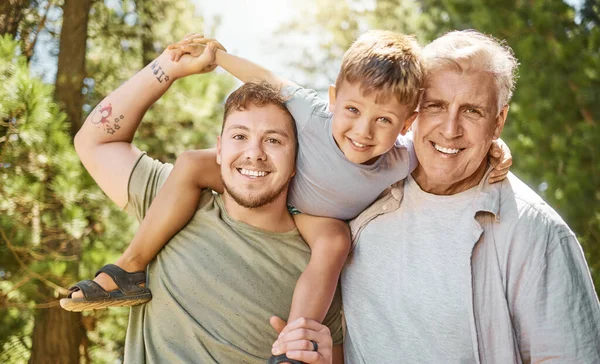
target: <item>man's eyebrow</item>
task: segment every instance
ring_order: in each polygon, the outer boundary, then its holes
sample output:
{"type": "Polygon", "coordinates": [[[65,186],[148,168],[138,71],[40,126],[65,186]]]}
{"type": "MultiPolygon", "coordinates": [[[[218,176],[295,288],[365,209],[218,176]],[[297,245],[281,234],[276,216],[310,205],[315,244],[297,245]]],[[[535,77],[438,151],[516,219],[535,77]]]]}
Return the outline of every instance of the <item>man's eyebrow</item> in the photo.
{"type": "Polygon", "coordinates": [[[421,103],[426,103],[424,102],[430,103],[434,103],[439,104],[444,106],[448,106],[449,103],[446,101],[442,99],[433,98],[429,98],[425,95],[424,95],[421,101],[421,103]]]}
{"type": "Polygon", "coordinates": [[[241,129],[247,131],[249,131],[249,128],[241,124],[234,124],[230,125],[226,128],[227,130],[234,129],[241,129]]]}
{"type": "Polygon", "coordinates": [[[462,105],[460,105],[464,108],[471,108],[476,109],[487,110],[487,109],[484,105],[473,103],[466,103],[462,105]]]}
{"type": "Polygon", "coordinates": [[[277,134],[282,136],[288,139],[291,137],[282,129],[270,129],[265,131],[265,134],[277,134]]]}
{"type": "MultiPolygon", "coordinates": [[[[264,132],[264,134],[277,134],[282,136],[288,139],[290,138],[289,134],[282,129],[269,129],[264,132]]],[[[236,129],[243,130],[249,132],[250,130],[247,126],[240,124],[233,124],[229,126],[228,126],[226,130],[231,130],[236,129]]]]}

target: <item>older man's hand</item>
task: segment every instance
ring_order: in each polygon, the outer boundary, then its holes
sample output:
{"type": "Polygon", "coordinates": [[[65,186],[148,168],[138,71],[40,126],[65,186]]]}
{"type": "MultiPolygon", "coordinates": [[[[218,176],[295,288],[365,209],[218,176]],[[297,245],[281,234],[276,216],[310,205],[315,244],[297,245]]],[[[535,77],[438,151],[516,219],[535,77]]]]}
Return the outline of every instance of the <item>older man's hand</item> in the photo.
{"type": "Polygon", "coordinates": [[[278,317],[274,316],[270,320],[271,324],[276,331],[280,333],[279,337],[273,345],[272,351],[273,355],[279,355],[285,353],[288,358],[301,361],[305,363],[309,363],[328,364],[332,363],[332,347],[333,343],[329,328],[316,321],[304,318],[297,319],[286,325],[285,321],[278,317]],[[317,351],[314,351],[315,346],[312,342],[316,343],[317,351]]]}

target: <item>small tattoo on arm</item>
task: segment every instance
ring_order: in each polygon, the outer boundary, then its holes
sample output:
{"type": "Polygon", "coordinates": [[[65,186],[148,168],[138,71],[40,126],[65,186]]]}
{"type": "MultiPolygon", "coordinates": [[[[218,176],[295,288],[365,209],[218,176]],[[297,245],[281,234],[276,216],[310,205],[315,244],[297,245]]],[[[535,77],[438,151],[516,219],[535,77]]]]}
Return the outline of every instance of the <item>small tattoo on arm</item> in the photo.
{"type": "Polygon", "coordinates": [[[165,73],[162,68],[158,62],[158,60],[155,60],[151,65],[151,69],[156,78],[160,83],[167,82],[169,81],[169,76],[165,74],[165,73]]]}
{"type": "Polygon", "coordinates": [[[105,132],[112,135],[117,130],[121,128],[118,124],[124,117],[122,114],[118,117],[114,117],[114,123],[111,124],[112,106],[109,102],[107,105],[99,104],[92,112],[90,116],[90,120],[92,124],[95,124],[98,128],[102,128],[105,132]]]}

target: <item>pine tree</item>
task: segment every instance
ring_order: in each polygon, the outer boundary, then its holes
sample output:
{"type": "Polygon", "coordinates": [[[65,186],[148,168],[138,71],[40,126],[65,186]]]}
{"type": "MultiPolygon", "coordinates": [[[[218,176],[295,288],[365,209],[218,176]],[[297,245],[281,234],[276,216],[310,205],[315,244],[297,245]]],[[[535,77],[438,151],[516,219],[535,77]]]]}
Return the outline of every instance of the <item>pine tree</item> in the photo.
{"type": "MultiPolygon", "coordinates": [[[[133,234],[134,222],[107,199],[81,165],[72,145],[71,122],[52,99],[53,88],[32,77],[22,43],[4,37],[0,43],[0,211],[0,362],[17,363],[30,360],[34,317],[56,305],[59,293],[78,280],[92,278],[95,271],[104,264],[111,262],[123,251],[133,234]],[[68,267],[75,260],[79,261],[78,271],[72,273],[68,267]]],[[[85,76],[82,88],[72,92],[84,95],[81,120],[105,96],[143,67],[145,62],[157,56],[168,44],[201,27],[202,22],[191,3],[183,1],[163,0],[145,4],[144,13],[152,12],[145,21],[151,28],[151,35],[138,22],[142,19],[134,1],[123,0],[113,7],[103,2],[93,2],[89,21],[85,76]]],[[[134,143],[154,157],[171,163],[182,150],[213,146],[221,123],[223,101],[234,85],[233,78],[221,74],[214,74],[190,77],[176,82],[165,96],[148,113],[134,143]]],[[[56,330],[51,333],[40,333],[40,341],[52,335],[69,343],[70,349],[85,355],[80,360],[97,363],[114,362],[121,357],[127,321],[127,309],[112,309],[85,314],[78,322],[79,328],[88,332],[79,342],[67,339],[64,320],[55,323],[56,330]]]]}

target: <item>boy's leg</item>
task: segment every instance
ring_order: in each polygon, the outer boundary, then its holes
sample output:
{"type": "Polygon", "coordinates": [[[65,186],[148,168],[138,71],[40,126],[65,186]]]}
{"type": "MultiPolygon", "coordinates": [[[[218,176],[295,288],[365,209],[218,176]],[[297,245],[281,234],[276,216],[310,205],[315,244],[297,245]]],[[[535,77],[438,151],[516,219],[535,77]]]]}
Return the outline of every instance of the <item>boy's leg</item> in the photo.
{"type": "Polygon", "coordinates": [[[301,213],[294,216],[295,222],[302,236],[311,249],[311,257],[308,265],[300,277],[295,288],[288,323],[299,317],[305,317],[321,322],[325,317],[333,298],[341,270],[349,253],[351,240],[349,227],[346,222],[332,218],[318,217],[301,213]]]}
{"type": "MultiPolygon", "coordinates": [[[[116,265],[128,272],[142,271],[147,265],[158,253],[171,237],[187,224],[196,211],[200,198],[202,188],[211,188],[222,193],[219,165],[216,164],[216,152],[213,148],[209,150],[186,151],[179,156],[172,171],[150,206],[146,215],[134,237],[127,249],[116,261],[116,265]]],[[[93,280],[108,292],[118,288],[114,281],[108,275],[101,273],[93,280]]],[[[80,290],[72,294],[72,298],[79,298],[84,296],[80,290]]]]}

